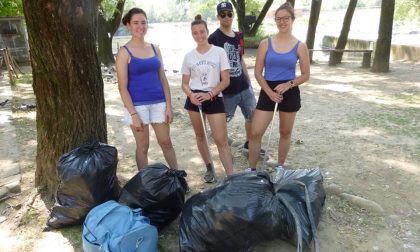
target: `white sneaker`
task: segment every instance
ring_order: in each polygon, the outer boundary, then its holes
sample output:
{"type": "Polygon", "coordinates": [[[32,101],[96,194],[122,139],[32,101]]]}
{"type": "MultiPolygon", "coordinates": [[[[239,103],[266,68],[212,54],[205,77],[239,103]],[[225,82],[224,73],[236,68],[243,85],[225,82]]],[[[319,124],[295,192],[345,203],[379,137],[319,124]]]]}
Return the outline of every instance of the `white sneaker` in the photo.
{"type": "Polygon", "coordinates": [[[245,169],[244,172],[256,172],[256,170],[252,170],[254,169],[248,167],[248,168],[245,169]]]}
{"type": "Polygon", "coordinates": [[[274,183],[278,183],[276,182],[280,181],[284,174],[284,170],[283,166],[279,165],[275,167],[275,172],[272,176],[272,182],[274,183]]]}

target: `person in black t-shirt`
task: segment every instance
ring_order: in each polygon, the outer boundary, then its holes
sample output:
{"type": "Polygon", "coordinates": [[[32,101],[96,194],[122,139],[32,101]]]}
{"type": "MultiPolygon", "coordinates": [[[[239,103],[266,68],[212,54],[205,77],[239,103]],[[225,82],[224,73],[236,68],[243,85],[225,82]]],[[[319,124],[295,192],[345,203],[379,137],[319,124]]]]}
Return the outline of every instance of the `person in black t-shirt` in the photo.
{"type": "MultiPolygon", "coordinates": [[[[247,70],[246,65],[242,57],[244,52],[242,33],[232,31],[233,13],[233,8],[231,3],[227,2],[222,2],[217,5],[217,17],[220,23],[219,28],[210,35],[208,39],[209,43],[224,48],[227,54],[230,66],[230,84],[223,92],[227,121],[230,121],[233,117],[238,106],[241,108],[241,111],[245,119],[246,141],[243,146],[243,151],[248,152],[248,141],[251,125],[251,121],[256,105],[256,101],[247,70]]],[[[264,155],[264,150],[261,150],[261,154],[264,155]]]]}

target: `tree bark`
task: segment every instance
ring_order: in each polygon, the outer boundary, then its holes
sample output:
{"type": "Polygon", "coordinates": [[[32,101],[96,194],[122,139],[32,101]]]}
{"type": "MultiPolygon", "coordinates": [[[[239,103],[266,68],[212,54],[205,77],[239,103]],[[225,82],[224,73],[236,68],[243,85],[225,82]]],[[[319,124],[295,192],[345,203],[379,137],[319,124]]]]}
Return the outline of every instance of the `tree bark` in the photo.
{"type": "Polygon", "coordinates": [[[389,72],[389,68],[391,47],[392,35],[393,21],[395,5],[395,0],[382,0],[381,8],[381,12],[378,36],[375,49],[374,56],[373,64],[371,70],[373,72],[389,72]]]}
{"type": "MultiPolygon", "coordinates": [[[[319,16],[321,8],[322,0],[312,0],[311,7],[308,29],[307,33],[306,42],[308,49],[313,49],[314,47],[315,36],[317,24],[319,19],[319,16]]],[[[310,53],[310,60],[312,63],[312,57],[313,53],[311,51],[310,53]]]]}
{"type": "Polygon", "coordinates": [[[37,109],[37,149],[35,179],[35,183],[40,189],[44,189],[53,196],[59,182],[57,176],[56,165],[60,156],[85,142],[94,140],[107,143],[106,121],[103,86],[99,62],[96,53],[96,33],[98,1],[80,0],[74,1],[60,0],[56,1],[42,0],[24,0],[23,3],[29,41],[33,79],[33,89],[36,97],[37,109]]]}
{"type": "MultiPolygon", "coordinates": [[[[359,0],[350,0],[345,16],[343,23],[343,24],[340,35],[337,42],[335,49],[345,49],[348,38],[349,33],[353,15],[356,8],[357,2],[359,0]]],[[[343,52],[333,52],[333,50],[330,54],[329,63],[330,66],[334,66],[337,64],[341,63],[343,54],[343,52]]]]}
{"type": "Polygon", "coordinates": [[[113,37],[119,26],[121,22],[122,14],[124,8],[125,0],[119,0],[117,5],[112,17],[106,20],[104,16],[104,11],[100,11],[98,17],[98,58],[104,65],[109,66],[115,63],[114,55],[112,49],[112,41],[113,37]]]}

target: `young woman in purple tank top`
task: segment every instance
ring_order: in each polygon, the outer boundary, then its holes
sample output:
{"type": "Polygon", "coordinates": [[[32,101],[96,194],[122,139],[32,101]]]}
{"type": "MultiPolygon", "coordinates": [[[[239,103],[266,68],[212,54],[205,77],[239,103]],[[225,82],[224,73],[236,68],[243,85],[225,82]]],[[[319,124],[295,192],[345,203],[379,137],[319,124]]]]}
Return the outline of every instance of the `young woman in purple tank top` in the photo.
{"type": "Polygon", "coordinates": [[[139,170],[145,167],[148,163],[149,133],[149,124],[151,124],[163,153],[164,157],[170,168],[178,169],[178,165],[175,152],[170,137],[170,129],[169,124],[173,121],[173,116],[171,102],[171,96],[168,81],[164,72],[161,54],[159,48],[145,41],[145,37],[148,27],[148,23],[146,13],[141,9],[137,8],[133,8],[124,16],[122,22],[130,30],[132,37],[130,41],[118,51],[116,62],[119,92],[125,107],[125,116],[124,120],[131,128],[136,141],[136,161],[139,170]]]}
{"type": "MultiPolygon", "coordinates": [[[[255,170],[260,154],[262,138],[273,117],[275,105],[278,102],[279,118],[280,121],[279,126],[280,138],[278,148],[278,163],[276,176],[282,173],[283,167],[290,147],[292,131],[297,111],[300,109],[300,92],[298,86],[308,80],[310,75],[310,66],[308,50],[306,44],[299,41],[292,34],[292,26],[295,18],[294,11],[289,3],[285,3],[278,8],[275,13],[275,21],[279,32],[272,37],[261,41],[256,55],[255,74],[258,83],[261,87],[261,91],[252,123],[249,145],[249,155],[248,159],[249,165],[248,171],[255,170]],[[299,62],[300,71],[300,75],[296,77],[296,63],[299,62]]],[[[273,179],[278,180],[277,176],[273,179]]]]}

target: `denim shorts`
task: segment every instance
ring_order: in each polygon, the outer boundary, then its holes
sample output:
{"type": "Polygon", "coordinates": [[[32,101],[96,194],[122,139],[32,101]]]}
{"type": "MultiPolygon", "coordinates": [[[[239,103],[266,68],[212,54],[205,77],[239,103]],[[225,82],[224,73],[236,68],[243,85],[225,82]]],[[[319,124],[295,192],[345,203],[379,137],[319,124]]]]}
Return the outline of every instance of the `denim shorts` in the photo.
{"type": "MultiPolygon", "coordinates": [[[[151,104],[147,105],[143,105],[135,106],[135,108],[137,112],[144,124],[157,123],[164,123],[165,121],[166,102],[161,102],[159,103],[151,104]]],[[[124,118],[124,123],[128,125],[132,125],[132,117],[126,108],[125,107],[124,118]]]]}
{"type": "Polygon", "coordinates": [[[255,110],[256,105],[256,101],[252,87],[250,87],[246,89],[237,94],[224,94],[224,100],[226,113],[227,121],[229,121],[234,117],[236,110],[237,106],[239,106],[244,117],[246,121],[250,121],[255,110]]]}

